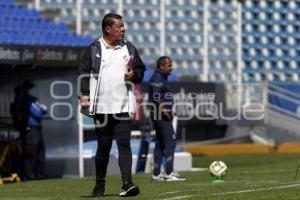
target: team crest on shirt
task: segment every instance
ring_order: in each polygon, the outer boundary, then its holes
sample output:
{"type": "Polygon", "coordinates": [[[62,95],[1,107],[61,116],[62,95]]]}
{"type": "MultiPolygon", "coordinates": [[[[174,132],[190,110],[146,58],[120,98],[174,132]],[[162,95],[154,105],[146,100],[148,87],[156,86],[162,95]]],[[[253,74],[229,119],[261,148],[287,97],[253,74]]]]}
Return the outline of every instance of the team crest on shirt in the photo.
{"type": "Polygon", "coordinates": [[[128,65],[128,63],[130,59],[131,58],[127,55],[124,55],[123,58],[123,63],[124,61],[125,65],[128,65]]]}
{"type": "Polygon", "coordinates": [[[128,61],[128,56],[126,55],[124,55],[123,58],[124,63],[127,63],[128,61]]]}

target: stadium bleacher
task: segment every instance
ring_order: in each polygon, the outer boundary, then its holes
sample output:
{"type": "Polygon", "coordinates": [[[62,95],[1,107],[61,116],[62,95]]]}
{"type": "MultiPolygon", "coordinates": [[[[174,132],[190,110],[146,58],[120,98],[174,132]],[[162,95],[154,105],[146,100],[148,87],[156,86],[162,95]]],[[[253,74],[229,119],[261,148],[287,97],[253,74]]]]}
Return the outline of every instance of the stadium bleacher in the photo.
{"type": "MultiPolygon", "coordinates": [[[[166,44],[165,53],[172,56],[174,63],[175,73],[180,74],[199,74],[202,66],[202,54],[199,48],[203,45],[202,30],[202,8],[202,4],[195,0],[190,1],[165,1],[166,7],[166,44]],[[180,41],[180,45],[176,44],[180,41]]],[[[127,39],[134,42],[138,49],[140,49],[145,63],[153,63],[160,55],[160,0],[154,0],[148,1],[140,0],[123,0],[123,15],[125,19],[127,39]]],[[[100,1],[91,0],[83,1],[82,8],[82,22],[87,25],[83,30],[83,36],[91,35],[94,38],[98,37],[101,33],[99,22],[104,15],[109,12],[118,12],[118,1],[108,1],[104,0],[100,1]]],[[[59,9],[61,13],[59,17],[60,21],[73,21],[75,24],[76,16],[76,0],[61,1],[53,0],[41,0],[41,10],[48,10],[59,9]]]]}
{"type": "Polygon", "coordinates": [[[27,9],[21,6],[13,4],[13,1],[6,1],[2,0],[0,3],[0,44],[5,45],[35,45],[58,46],[85,46],[92,41],[91,37],[85,37],[79,36],[72,32],[68,30],[67,26],[62,23],[55,23],[48,19],[40,15],[39,11],[27,9]]]}
{"type": "MultiPolygon", "coordinates": [[[[274,82],[281,82],[285,81],[296,82],[300,80],[300,71],[299,46],[300,42],[299,35],[300,27],[299,20],[300,0],[256,0],[250,1],[242,0],[242,78],[244,83],[265,81],[274,82]]],[[[69,32],[65,24],[54,24],[34,10],[28,10],[22,7],[14,5],[12,0],[6,1],[0,0],[1,10],[0,14],[3,21],[0,25],[0,43],[12,43],[50,45],[75,45],[83,46],[91,41],[90,37],[97,38],[100,34],[99,20],[108,12],[119,12],[119,1],[95,0],[87,0],[82,2],[83,38],[79,38],[76,34],[69,32]],[[17,31],[22,29],[22,35],[17,31]],[[12,38],[17,38],[14,42],[12,38]]],[[[181,0],[175,1],[165,0],[165,54],[173,56],[175,72],[180,75],[197,75],[202,80],[204,57],[204,5],[203,1],[193,0],[189,1],[181,0]]],[[[208,81],[227,82],[236,82],[238,77],[237,71],[238,55],[238,0],[214,0],[209,2],[208,11],[208,72],[208,81]]],[[[160,54],[160,0],[147,1],[143,0],[122,0],[122,14],[125,18],[127,35],[127,39],[133,41],[140,51],[146,63],[153,63],[160,54]]],[[[58,20],[62,22],[75,23],[76,19],[76,0],[40,0],[41,10],[59,10],[58,20]]]]}
{"type": "Polygon", "coordinates": [[[299,68],[300,64],[298,56],[300,52],[299,47],[300,42],[299,33],[300,29],[299,18],[300,0],[290,0],[274,1],[266,0],[264,1],[243,1],[243,49],[244,73],[245,81],[250,82],[258,82],[262,81],[277,82],[295,82],[299,81],[299,68]]]}

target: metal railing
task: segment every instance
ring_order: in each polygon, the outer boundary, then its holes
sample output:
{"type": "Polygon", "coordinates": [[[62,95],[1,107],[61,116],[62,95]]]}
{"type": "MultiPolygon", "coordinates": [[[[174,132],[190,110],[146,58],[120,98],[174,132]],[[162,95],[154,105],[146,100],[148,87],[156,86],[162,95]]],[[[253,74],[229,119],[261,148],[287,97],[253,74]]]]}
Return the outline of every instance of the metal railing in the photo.
{"type": "Polygon", "coordinates": [[[281,87],[274,85],[269,85],[268,90],[268,94],[279,98],[283,100],[291,103],[298,106],[298,108],[295,112],[293,112],[285,108],[278,105],[273,104],[269,103],[267,107],[278,113],[286,115],[293,118],[293,119],[300,120],[300,113],[297,113],[297,110],[299,110],[300,106],[300,95],[296,93],[290,91],[281,87]]]}
{"type": "Polygon", "coordinates": [[[285,102],[285,105],[286,106],[280,106],[280,102],[277,106],[275,103],[270,102],[270,100],[268,101],[267,110],[267,117],[266,124],[272,127],[276,127],[277,129],[282,130],[282,133],[290,133],[296,135],[300,135],[299,124],[300,120],[300,116],[298,112],[300,107],[300,95],[278,86],[274,85],[269,85],[268,88],[268,97],[273,96],[273,98],[277,98],[285,102]],[[293,106],[293,108],[297,107],[299,108],[295,110],[287,107],[287,103],[291,103],[293,106]]]}

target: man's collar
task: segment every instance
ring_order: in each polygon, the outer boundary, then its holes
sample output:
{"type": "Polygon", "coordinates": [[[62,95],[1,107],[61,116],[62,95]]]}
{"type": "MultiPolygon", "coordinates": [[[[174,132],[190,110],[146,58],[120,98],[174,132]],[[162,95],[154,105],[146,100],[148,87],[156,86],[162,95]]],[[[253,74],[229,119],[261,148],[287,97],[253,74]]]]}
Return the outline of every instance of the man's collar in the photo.
{"type": "Polygon", "coordinates": [[[121,48],[125,45],[126,45],[127,42],[124,38],[118,45],[114,46],[114,47],[108,44],[103,37],[104,36],[101,37],[97,40],[101,43],[102,42],[106,48],[107,49],[114,48],[112,49],[121,48]]]}

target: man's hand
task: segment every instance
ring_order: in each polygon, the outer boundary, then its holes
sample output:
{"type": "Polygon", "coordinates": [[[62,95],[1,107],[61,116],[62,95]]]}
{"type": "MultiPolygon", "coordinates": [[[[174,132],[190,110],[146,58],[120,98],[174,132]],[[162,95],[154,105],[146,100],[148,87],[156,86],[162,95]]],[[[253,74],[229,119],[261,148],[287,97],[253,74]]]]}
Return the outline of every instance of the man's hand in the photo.
{"type": "Polygon", "coordinates": [[[90,106],[89,97],[90,96],[81,96],[80,99],[80,106],[84,109],[88,108],[90,106]]]}
{"type": "Polygon", "coordinates": [[[39,105],[41,109],[46,110],[47,110],[47,106],[43,104],[41,104],[39,105]]]}
{"type": "Polygon", "coordinates": [[[133,70],[134,66],[133,60],[133,56],[130,56],[130,57],[127,64],[127,72],[125,74],[124,80],[127,81],[129,81],[133,79],[134,74],[133,70]]]}
{"type": "Polygon", "coordinates": [[[124,76],[125,81],[129,81],[133,79],[134,73],[133,69],[132,68],[128,68],[128,72],[126,73],[125,74],[125,78],[124,76]]]}
{"type": "Polygon", "coordinates": [[[172,120],[172,117],[168,112],[162,111],[162,117],[170,121],[172,120]]]}
{"type": "Polygon", "coordinates": [[[172,117],[170,113],[168,113],[164,106],[164,102],[161,101],[159,104],[159,112],[160,112],[163,119],[166,119],[171,121],[172,119],[172,117]]]}

